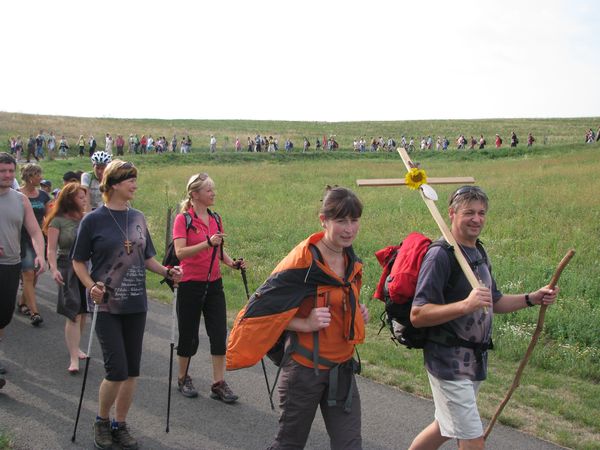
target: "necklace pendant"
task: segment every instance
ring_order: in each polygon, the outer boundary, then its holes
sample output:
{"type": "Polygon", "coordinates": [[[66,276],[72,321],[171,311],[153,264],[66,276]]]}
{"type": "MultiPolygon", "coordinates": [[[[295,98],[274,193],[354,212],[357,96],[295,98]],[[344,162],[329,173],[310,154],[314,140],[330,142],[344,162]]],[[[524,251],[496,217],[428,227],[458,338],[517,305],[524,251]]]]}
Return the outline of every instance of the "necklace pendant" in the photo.
{"type": "Polygon", "coordinates": [[[133,245],[132,242],[127,239],[124,242],[124,246],[126,250],[127,255],[129,255],[132,253],[132,249],[133,245]]]}

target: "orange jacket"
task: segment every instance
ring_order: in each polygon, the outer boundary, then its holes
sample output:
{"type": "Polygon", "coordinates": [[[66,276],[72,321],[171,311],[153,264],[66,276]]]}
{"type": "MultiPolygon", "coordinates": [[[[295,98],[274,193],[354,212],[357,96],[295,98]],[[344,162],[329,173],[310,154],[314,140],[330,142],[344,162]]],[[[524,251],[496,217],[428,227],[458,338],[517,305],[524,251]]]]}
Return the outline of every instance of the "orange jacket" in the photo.
{"type": "MultiPolygon", "coordinates": [[[[226,358],[228,371],[253,366],[271,349],[286,328],[290,320],[295,316],[306,317],[314,306],[330,306],[332,314],[332,324],[319,332],[319,355],[334,362],[344,362],[351,358],[355,345],[364,341],[365,328],[359,305],[359,298],[362,276],[362,263],[355,255],[352,247],[346,248],[345,255],[348,261],[346,275],[343,280],[321,262],[313,258],[310,248],[323,237],[323,231],[312,235],[297,246],[279,263],[265,283],[254,293],[245,307],[239,312],[229,337],[226,358]]],[[[304,347],[313,351],[312,333],[298,333],[299,343],[304,347]]],[[[292,357],[301,364],[312,367],[313,362],[294,353],[292,357]]]]}

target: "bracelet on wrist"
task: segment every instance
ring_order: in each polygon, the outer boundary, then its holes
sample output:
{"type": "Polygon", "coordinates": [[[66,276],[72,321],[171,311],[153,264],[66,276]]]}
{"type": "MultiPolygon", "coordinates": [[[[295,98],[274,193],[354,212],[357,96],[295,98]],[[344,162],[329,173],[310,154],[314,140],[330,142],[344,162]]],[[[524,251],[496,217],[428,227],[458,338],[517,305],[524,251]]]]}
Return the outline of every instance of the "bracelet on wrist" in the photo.
{"type": "Polygon", "coordinates": [[[533,304],[535,303],[531,302],[529,294],[525,294],[525,302],[528,307],[532,307],[535,305],[533,304]]]}
{"type": "Polygon", "coordinates": [[[97,282],[92,283],[94,284],[89,288],[90,293],[93,288],[98,286],[97,282]]]}
{"type": "Polygon", "coordinates": [[[210,238],[211,237],[207,237],[207,241],[206,241],[209,247],[214,247],[214,246],[211,241],[210,238]]]}

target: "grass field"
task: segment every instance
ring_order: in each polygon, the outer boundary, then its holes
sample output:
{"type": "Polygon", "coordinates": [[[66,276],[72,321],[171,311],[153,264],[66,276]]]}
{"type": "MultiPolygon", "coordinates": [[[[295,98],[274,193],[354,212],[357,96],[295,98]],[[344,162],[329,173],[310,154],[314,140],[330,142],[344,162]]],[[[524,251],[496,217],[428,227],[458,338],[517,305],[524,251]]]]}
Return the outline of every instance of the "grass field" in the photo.
{"type": "MultiPolygon", "coordinates": [[[[492,261],[494,273],[502,292],[522,294],[547,283],[561,257],[572,247],[578,252],[562,277],[559,303],[548,310],[544,333],[518,389],[499,420],[505,423],[568,447],[588,449],[600,448],[600,288],[597,282],[600,261],[597,240],[600,229],[599,145],[576,144],[587,127],[594,127],[598,119],[549,120],[536,122],[554,144],[479,152],[417,153],[413,159],[420,160],[430,176],[473,175],[490,196],[489,218],[482,237],[492,261]]],[[[218,194],[215,209],[224,217],[227,249],[232,256],[247,258],[250,288],[257,287],[286,253],[299,241],[318,229],[317,212],[324,185],[333,183],[354,188],[357,178],[399,177],[405,170],[396,154],[357,154],[341,152],[322,154],[237,154],[233,153],[129,156],[140,169],[139,188],[134,205],[146,214],[157,249],[164,249],[166,210],[181,201],[188,176],[199,171],[207,171],[216,182],[218,194]]],[[[381,270],[373,254],[379,248],[398,242],[410,231],[417,230],[436,237],[439,233],[418,195],[403,187],[355,189],[365,204],[361,231],[354,247],[365,263],[362,299],[372,311],[367,341],[360,350],[366,376],[419,395],[430,396],[420,352],[396,348],[384,331],[378,336],[378,317],[383,305],[371,298],[381,270]]],[[[537,308],[495,317],[494,341],[497,348],[490,355],[490,376],[482,389],[479,402],[482,415],[489,418],[506,392],[535,325],[537,308]]],[[[239,273],[224,269],[224,280],[231,319],[246,300],[239,273]]],[[[350,139],[364,129],[386,136],[386,130],[414,127],[419,137],[431,123],[379,123],[346,125],[350,139]]],[[[74,159],[43,163],[44,175],[56,184],[65,170],[89,167],[87,160],[74,159]]],[[[221,135],[246,127],[274,128],[280,137],[291,123],[210,122],[221,135]]],[[[448,134],[464,129],[509,127],[511,121],[451,121],[431,124],[447,126],[448,134]]],[[[167,301],[170,297],[154,276],[148,280],[152,295],[167,301]]],[[[292,124],[300,136],[334,124],[292,124]]],[[[454,188],[437,186],[440,210],[445,211],[444,201],[454,188]]],[[[206,123],[188,122],[189,129],[207,130],[206,123]]],[[[512,121],[518,130],[526,130],[527,121],[512,121]]],[[[0,138],[8,132],[1,114],[0,138]]],[[[52,129],[45,122],[26,129],[52,129]]],[[[150,130],[156,121],[139,121],[150,130]]],[[[27,117],[14,119],[25,125],[27,117]]],[[[123,130],[134,121],[122,122],[123,130]]],[[[336,127],[332,134],[343,135],[336,127]]],[[[518,132],[524,140],[526,131],[518,132]]]]}

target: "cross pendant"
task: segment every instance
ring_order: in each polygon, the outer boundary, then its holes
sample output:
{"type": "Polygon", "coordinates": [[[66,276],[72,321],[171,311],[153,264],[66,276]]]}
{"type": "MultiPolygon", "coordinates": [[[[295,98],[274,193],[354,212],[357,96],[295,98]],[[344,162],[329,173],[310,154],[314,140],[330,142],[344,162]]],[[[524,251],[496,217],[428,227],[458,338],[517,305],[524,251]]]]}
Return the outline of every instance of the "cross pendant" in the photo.
{"type": "Polygon", "coordinates": [[[124,246],[126,250],[127,255],[130,255],[132,252],[132,246],[133,248],[132,242],[127,239],[124,242],[124,246]]]}

